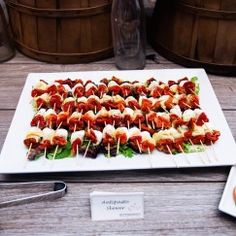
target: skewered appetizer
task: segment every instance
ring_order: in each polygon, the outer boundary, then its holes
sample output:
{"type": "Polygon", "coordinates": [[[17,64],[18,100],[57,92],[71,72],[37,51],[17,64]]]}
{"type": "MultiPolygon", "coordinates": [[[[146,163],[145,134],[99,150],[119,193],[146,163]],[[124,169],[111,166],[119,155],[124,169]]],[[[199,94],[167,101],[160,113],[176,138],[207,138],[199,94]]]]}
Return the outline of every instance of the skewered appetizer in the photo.
{"type": "Polygon", "coordinates": [[[99,153],[103,153],[108,157],[119,155],[131,156],[135,153],[145,153],[149,154],[156,150],[170,154],[183,153],[194,151],[194,146],[198,146],[198,150],[204,151],[206,145],[212,145],[219,139],[220,133],[213,127],[204,111],[200,107],[198,94],[199,88],[196,77],[190,79],[186,77],[176,81],[169,81],[165,83],[154,78],[147,79],[146,83],[125,81],[113,76],[110,80],[105,78],[96,84],[90,80],[84,83],[81,79],[71,80],[72,79],[58,80],[50,84],[45,81],[40,80],[31,91],[33,106],[36,110],[35,114],[30,123],[31,127],[24,140],[24,144],[28,149],[27,159],[33,160],[43,155],[49,159],[57,159],[81,154],[85,157],[96,158],[99,153]]]}

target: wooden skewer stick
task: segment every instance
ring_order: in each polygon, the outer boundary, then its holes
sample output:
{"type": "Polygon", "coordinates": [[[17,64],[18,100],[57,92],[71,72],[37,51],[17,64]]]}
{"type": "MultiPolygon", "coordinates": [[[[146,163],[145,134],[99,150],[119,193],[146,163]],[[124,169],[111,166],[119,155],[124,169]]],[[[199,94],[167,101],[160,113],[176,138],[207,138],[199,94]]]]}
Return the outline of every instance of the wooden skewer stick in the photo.
{"type": "Polygon", "coordinates": [[[147,117],[147,113],[145,116],[146,121],[146,125],[149,126],[148,120],[147,117]]]}
{"type": "Polygon", "coordinates": [[[89,147],[91,143],[91,140],[89,141],[84,154],[83,157],[84,159],[86,157],[89,147]]]}
{"type": "Polygon", "coordinates": [[[39,126],[40,122],[38,120],[37,124],[37,128],[39,128],[39,126]]]}
{"type": "Polygon", "coordinates": [[[138,147],[140,153],[142,153],[142,151],[139,143],[137,139],[136,142],[136,143],[138,147]]]}
{"type": "Polygon", "coordinates": [[[152,123],[152,128],[155,129],[155,124],[153,120],[152,123]]]}
{"type": "Polygon", "coordinates": [[[130,123],[128,119],[127,121],[127,127],[129,130],[130,127],[130,123]]]}
{"type": "Polygon", "coordinates": [[[28,149],[26,157],[26,159],[27,161],[30,154],[32,147],[32,143],[30,143],[29,149],[28,149]]]}
{"type": "Polygon", "coordinates": [[[62,122],[58,125],[57,130],[61,127],[62,123],[62,122]]]}
{"type": "Polygon", "coordinates": [[[139,118],[139,128],[141,131],[141,120],[139,118]]]}
{"type": "Polygon", "coordinates": [[[39,111],[40,109],[43,105],[43,103],[41,103],[38,108],[39,111]]]}
{"type": "Polygon", "coordinates": [[[67,110],[68,114],[70,110],[70,105],[69,105],[67,110]]]}
{"type": "Polygon", "coordinates": [[[79,149],[77,144],[76,147],[76,160],[78,158],[79,154],[79,150],[77,149],[79,149]]]}
{"type": "Polygon", "coordinates": [[[206,154],[208,162],[211,163],[211,160],[208,154],[207,148],[206,147],[200,139],[200,143],[204,150],[206,154]]]}
{"type": "Polygon", "coordinates": [[[77,128],[77,124],[75,124],[73,132],[75,132],[77,128]]]}
{"type": "MultiPolygon", "coordinates": [[[[198,151],[197,153],[200,158],[202,163],[205,164],[206,164],[206,162],[202,156],[198,151]]],[[[188,140],[193,147],[194,145],[194,144],[191,139],[188,140]]]]}
{"type": "Polygon", "coordinates": [[[59,146],[60,145],[57,145],[54,152],[52,160],[53,159],[54,160],[56,156],[59,146]]]}
{"type": "Polygon", "coordinates": [[[191,108],[191,106],[184,102],[182,103],[189,108],[191,108]]]}
{"type": "Polygon", "coordinates": [[[178,163],[177,163],[173,154],[169,146],[167,144],[166,146],[167,148],[169,153],[172,157],[173,160],[176,167],[179,168],[178,163]]]}
{"type": "Polygon", "coordinates": [[[194,105],[198,107],[199,109],[200,107],[200,105],[195,102],[194,101],[194,105]]]}
{"type": "Polygon", "coordinates": [[[116,153],[118,156],[119,152],[120,142],[120,138],[118,138],[117,148],[116,153]]]}
{"type": "Polygon", "coordinates": [[[44,156],[46,159],[47,152],[47,148],[45,148],[44,151],[44,156]]]}
{"type": "Polygon", "coordinates": [[[152,169],[153,166],[152,164],[151,155],[150,157],[151,153],[149,146],[148,148],[148,153],[149,155],[148,160],[152,169]]]}
{"type": "Polygon", "coordinates": [[[162,121],[162,125],[161,130],[165,129],[164,128],[164,123],[162,121]]]}
{"type": "MultiPolygon", "coordinates": [[[[220,161],[219,160],[216,154],[214,146],[214,144],[211,140],[211,144],[212,146],[211,145],[213,152],[214,158],[216,161],[220,161]]],[[[205,122],[203,120],[204,125],[210,130],[211,130],[205,122]]]]}
{"type": "Polygon", "coordinates": [[[162,106],[160,107],[167,113],[169,113],[169,111],[165,108],[162,106]]]}
{"type": "Polygon", "coordinates": [[[191,163],[187,156],[186,155],[186,154],[183,149],[181,145],[178,145],[179,149],[180,149],[181,153],[185,155],[185,158],[188,164],[192,164],[191,163]]]}
{"type": "Polygon", "coordinates": [[[216,154],[215,149],[213,145],[215,144],[211,141],[211,146],[212,144],[211,148],[212,146],[213,156],[214,154],[214,158],[216,161],[220,161],[219,160],[216,154]]]}
{"type": "Polygon", "coordinates": [[[87,127],[89,131],[90,127],[90,121],[88,119],[88,127],[87,127]]]}
{"type": "Polygon", "coordinates": [[[79,160],[79,147],[80,146],[76,145],[76,152],[75,157],[75,161],[77,165],[80,163],[79,160]]]}
{"type": "Polygon", "coordinates": [[[54,103],[53,108],[54,112],[56,109],[56,103],[54,103]]]}
{"type": "Polygon", "coordinates": [[[194,90],[190,89],[190,90],[194,95],[198,95],[194,90]]]}
{"type": "Polygon", "coordinates": [[[108,158],[110,158],[111,157],[110,152],[110,144],[109,142],[107,147],[108,153],[108,158]]]}
{"type": "Polygon", "coordinates": [[[94,110],[95,115],[97,113],[97,109],[95,105],[94,110]]]}

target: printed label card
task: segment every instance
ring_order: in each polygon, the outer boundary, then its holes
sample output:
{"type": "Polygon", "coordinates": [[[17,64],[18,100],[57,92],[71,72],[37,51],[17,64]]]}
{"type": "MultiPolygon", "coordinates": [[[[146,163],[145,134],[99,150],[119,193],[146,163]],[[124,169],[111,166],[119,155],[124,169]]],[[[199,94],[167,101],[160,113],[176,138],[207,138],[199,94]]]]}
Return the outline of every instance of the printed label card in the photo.
{"type": "Polygon", "coordinates": [[[112,192],[99,192],[95,191],[90,194],[91,212],[92,220],[98,221],[101,220],[112,220],[133,219],[140,219],[144,218],[144,192],[126,192],[122,193],[112,192]]]}

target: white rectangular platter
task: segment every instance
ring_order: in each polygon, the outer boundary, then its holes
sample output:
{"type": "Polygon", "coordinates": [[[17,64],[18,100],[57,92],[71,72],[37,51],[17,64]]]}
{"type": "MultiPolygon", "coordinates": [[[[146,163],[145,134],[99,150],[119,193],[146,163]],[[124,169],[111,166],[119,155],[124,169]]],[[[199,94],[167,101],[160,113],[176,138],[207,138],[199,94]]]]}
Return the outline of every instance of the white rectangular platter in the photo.
{"type": "Polygon", "coordinates": [[[219,205],[219,210],[228,214],[232,216],[236,217],[236,205],[233,198],[233,190],[236,185],[236,166],[235,166],[233,167],[232,167],[229,175],[228,178],[223,194],[219,205]]]}
{"type": "Polygon", "coordinates": [[[213,89],[207,76],[203,69],[174,69],[170,70],[165,70],[107,71],[79,72],[51,73],[35,73],[29,74],[24,87],[10,128],[3,147],[0,158],[0,173],[29,173],[52,172],[87,171],[115,170],[136,169],[163,168],[194,167],[223,166],[236,164],[236,156],[232,153],[236,153],[236,147],[235,142],[222,111],[213,89]],[[42,158],[36,161],[30,161],[26,160],[26,149],[23,144],[25,136],[30,127],[30,122],[34,114],[31,105],[31,90],[38,80],[42,79],[48,82],[52,82],[57,79],[65,79],[69,78],[73,79],[80,78],[84,80],[90,79],[95,82],[99,82],[104,77],[110,78],[114,75],[124,80],[137,80],[144,81],[152,77],[165,82],[169,80],[177,80],[186,76],[190,78],[196,76],[199,78],[200,88],[200,106],[206,113],[216,129],[220,130],[221,134],[219,141],[215,144],[207,148],[207,151],[201,153],[179,154],[174,156],[155,151],[151,155],[145,154],[140,155],[138,154],[131,158],[126,158],[122,156],[118,156],[114,158],[107,158],[101,153],[96,159],[92,159],[79,157],[52,161],[42,158]]]}

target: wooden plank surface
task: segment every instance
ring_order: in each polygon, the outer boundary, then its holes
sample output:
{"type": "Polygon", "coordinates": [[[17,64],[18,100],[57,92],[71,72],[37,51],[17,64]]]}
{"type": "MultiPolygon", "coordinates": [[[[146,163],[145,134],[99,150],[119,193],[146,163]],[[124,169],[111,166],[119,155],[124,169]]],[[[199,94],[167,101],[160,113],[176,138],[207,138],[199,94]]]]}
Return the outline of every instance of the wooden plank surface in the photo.
{"type": "MultiPolygon", "coordinates": [[[[48,201],[0,209],[0,235],[55,235],[55,231],[59,235],[100,235],[104,236],[117,235],[190,235],[235,235],[236,229],[235,219],[219,212],[217,208],[230,168],[226,167],[183,169],[116,171],[86,173],[65,173],[25,175],[0,175],[0,182],[11,182],[60,179],[68,182],[69,192],[64,198],[53,201],[48,201]],[[89,193],[95,191],[143,191],[145,195],[145,218],[141,220],[101,222],[92,222],[90,217],[89,200],[89,193]]],[[[100,70],[116,70],[113,58],[87,64],[69,65],[54,65],[36,61],[17,53],[15,58],[5,63],[0,65],[0,149],[3,144],[13,116],[21,92],[24,85],[27,74],[31,72],[54,72],[100,70]]],[[[235,139],[236,137],[236,88],[235,77],[208,75],[224,112],[235,139]]],[[[184,68],[167,60],[160,56],[158,64],[148,60],[145,69],[184,68]]],[[[17,195],[28,194],[17,188],[11,191],[0,190],[0,201],[17,195]]]]}
{"type": "MultiPolygon", "coordinates": [[[[28,205],[23,205],[1,209],[0,220],[1,235],[55,235],[55,229],[58,235],[142,235],[213,235],[235,235],[235,220],[218,212],[217,208],[224,185],[223,183],[141,183],[124,184],[116,183],[102,183],[98,184],[90,183],[76,183],[68,185],[68,193],[64,198],[53,201],[40,202],[28,205]],[[96,190],[103,191],[116,191],[120,192],[129,191],[144,191],[145,219],[139,220],[95,222],[91,221],[90,214],[89,193],[96,190]]],[[[20,193],[16,191],[12,191],[13,196],[20,193]]]]}

